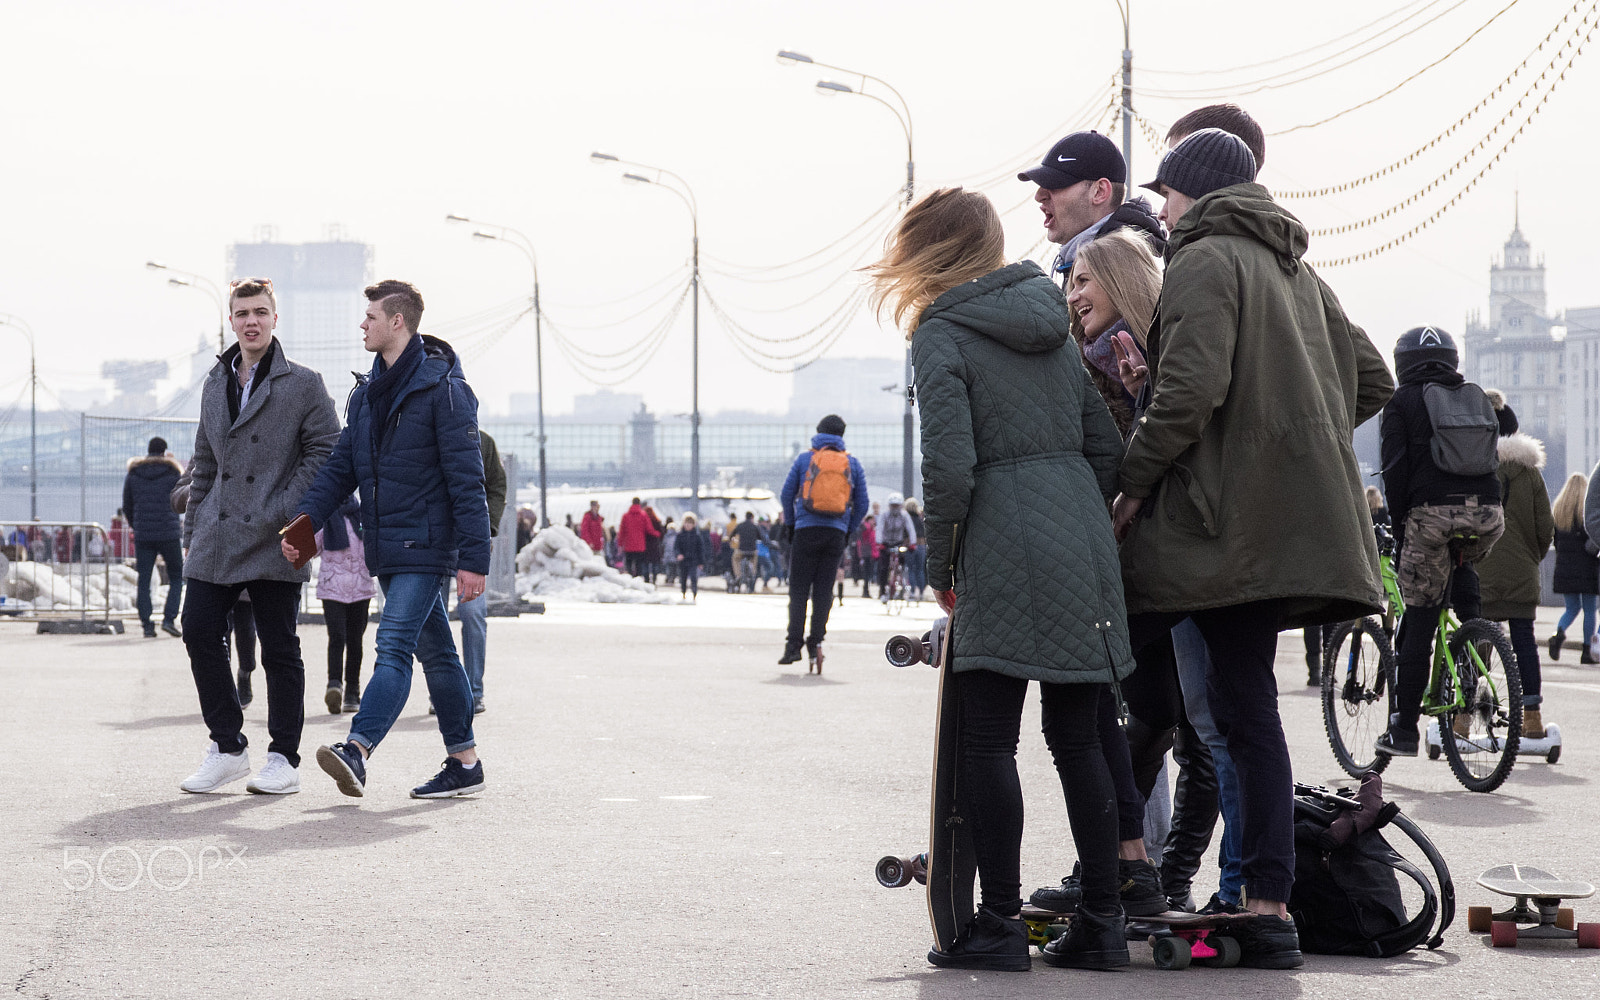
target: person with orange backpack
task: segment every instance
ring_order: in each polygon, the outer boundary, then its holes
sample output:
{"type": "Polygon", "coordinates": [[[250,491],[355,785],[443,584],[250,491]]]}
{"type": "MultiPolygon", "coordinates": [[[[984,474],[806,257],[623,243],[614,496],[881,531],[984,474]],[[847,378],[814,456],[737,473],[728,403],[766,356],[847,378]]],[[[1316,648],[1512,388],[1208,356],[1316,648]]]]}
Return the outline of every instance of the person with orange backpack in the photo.
{"type": "Polygon", "coordinates": [[[808,598],[812,604],[811,627],[803,642],[813,669],[820,673],[822,661],[821,646],[832,604],[835,575],[849,537],[856,531],[868,510],[869,501],[864,471],[858,460],[847,453],[843,437],[847,425],[840,416],[829,414],[820,421],[810,449],[796,457],[780,494],[785,522],[793,526],[790,561],[788,632],[780,665],[799,661],[805,627],[808,598]]]}

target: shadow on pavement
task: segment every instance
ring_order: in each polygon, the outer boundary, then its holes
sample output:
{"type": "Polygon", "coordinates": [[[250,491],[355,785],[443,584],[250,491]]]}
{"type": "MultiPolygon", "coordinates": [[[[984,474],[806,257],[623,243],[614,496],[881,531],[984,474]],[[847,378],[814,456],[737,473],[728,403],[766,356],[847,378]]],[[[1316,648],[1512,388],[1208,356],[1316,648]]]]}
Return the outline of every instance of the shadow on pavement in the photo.
{"type": "Polygon", "coordinates": [[[202,715],[197,711],[192,713],[180,715],[156,716],[123,722],[103,722],[100,724],[120,732],[132,732],[174,727],[195,727],[203,736],[206,730],[202,715]]]}
{"type": "Polygon", "coordinates": [[[1433,823],[1465,828],[1506,827],[1538,821],[1542,813],[1530,800],[1507,793],[1504,787],[1495,793],[1477,793],[1464,790],[1440,792],[1417,789],[1394,782],[1385,773],[1386,797],[1403,798],[1405,802],[1404,810],[1412,819],[1422,824],[1433,823]]]}
{"type": "Polygon", "coordinates": [[[761,683],[803,687],[822,685],[839,685],[849,683],[834,679],[825,675],[794,674],[782,673],[761,683]]]}

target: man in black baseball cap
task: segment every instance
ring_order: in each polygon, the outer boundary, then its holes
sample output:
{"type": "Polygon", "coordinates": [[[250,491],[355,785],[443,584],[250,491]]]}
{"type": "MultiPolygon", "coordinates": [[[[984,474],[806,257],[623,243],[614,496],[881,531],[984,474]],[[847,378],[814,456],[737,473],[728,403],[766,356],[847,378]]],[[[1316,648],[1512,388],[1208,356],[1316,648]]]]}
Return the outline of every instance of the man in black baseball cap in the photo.
{"type": "Polygon", "coordinates": [[[1164,248],[1164,232],[1143,199],[1124,205],[1127,166],[1114,141],[1094,131],[1078,131],[1063,138],[1052,147],[1039,165],[1018,174],[1018,179],[1039,185],[1034,199],[1041,205],[1047,237],[1061,246],[1053,269],[1064,276],[1070,273],[1079,247],[1108,232],[1130,226],[1140,229],[1158,253],[1164,248]]]}

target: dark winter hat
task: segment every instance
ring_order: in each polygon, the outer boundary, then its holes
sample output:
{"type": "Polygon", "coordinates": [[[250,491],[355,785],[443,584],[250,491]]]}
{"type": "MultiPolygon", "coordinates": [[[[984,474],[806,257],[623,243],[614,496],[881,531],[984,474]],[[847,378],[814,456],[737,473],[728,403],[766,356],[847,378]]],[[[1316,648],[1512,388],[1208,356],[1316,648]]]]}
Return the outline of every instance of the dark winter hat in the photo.
{"type": "Polygon", "coordinates": [[[816,429],[817,433],[838,436],[844,436],[847,424],[839,415],[829,414],[821,419],[816,429]]]}
{"type": "Polygon", "coordinates": [[[1236,136],[1217,128],[1206,128],[1193,133],[1165,154],[1159,163],[1156,180],[1140,186],[1159,193],[1163,184],[1190,198],[1197,199],[1222,188],[1253,181],[1256,173],[1255,160],[1247,145],[1236,136]]]}
{"type": "Polygon", "coordinates": [[[1497,389],[1485,389],[1485,394],[1494,409],[1499,425],[1499,436],[1507,436],[1517,433],[1519,426],[1518,418],[1502,392],[1497,389]]]}
{"type": "Polygon", "coordinates": [[[1032,182],[1048,189],[1064,188],[1083,181],[1104,178],[1114,183],[1125,183],[1127,171],[1124,159],[1112,140],[1093,130],[1072,133],[1057,142],[1046,155],[1040,165],[1018,174],[1019,180],[1032,182]]]}
{"type": "Polygon", "coordinates": [[[158,436],[150,439],[148,443],[148,455],[164,455],[168,449],[168,445],[164,438],[158,436]]]}
{"type": "Polygon", "coordinates": [[[1442,329],[1430,326],[1411,328],[1400,336],[1396,342],[1393,352],[1397,371],[1403,370],[1421,362],[1430,361],[1442,361],[1454,368],[1459,366],[1459,353],[1453,337],[1442,329]]]}

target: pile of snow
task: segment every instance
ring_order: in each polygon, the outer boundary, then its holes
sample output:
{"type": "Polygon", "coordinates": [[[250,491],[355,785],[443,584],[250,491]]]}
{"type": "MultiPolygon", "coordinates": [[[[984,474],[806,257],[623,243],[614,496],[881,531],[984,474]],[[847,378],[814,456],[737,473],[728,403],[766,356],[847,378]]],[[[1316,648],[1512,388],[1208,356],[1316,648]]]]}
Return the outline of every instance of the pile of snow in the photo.
{"type": "MultiPolygon", "coordinates": [[[[32,609],[61,611],[104,610],[107,606],[108,591],[106,569],[102,564],[89,565],[86,581],[78,566],[60,566],[37,562],[12,562],[0,583],[0,590],[7,598],[7,605],[20,604],[32,609]]],[[[134,568],[118,563],[111,563],[109,578],[109,601],[111,611],[129,611],[134,609],[137,590],[137,573],[134,568]]],[[[167,587],[154,586],[153,601],[158,607],[165,601],[167,587]]]]}
{"type": "Polygon", "coordinates": [[[518,554],[516,560],[516,592],[519,598],[543,597],[596,603],[679,604],[683,601],[669,591],[659,591],[649,582],[626,574],[610,566],[583,541],[564,526],[554,525],[539,532],[518,554]]]}

